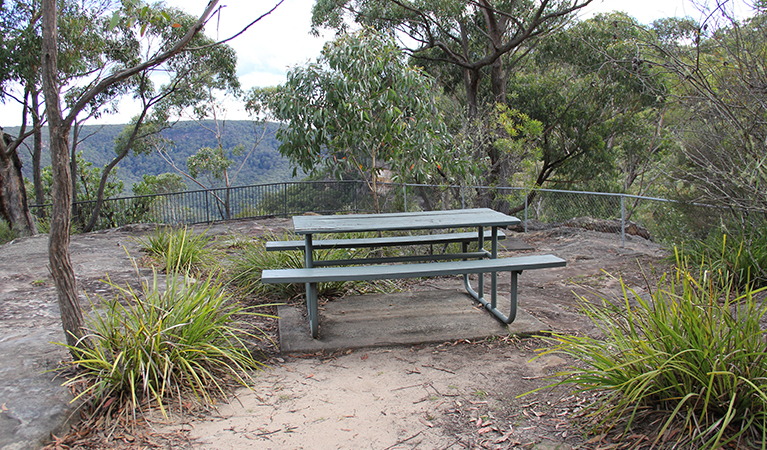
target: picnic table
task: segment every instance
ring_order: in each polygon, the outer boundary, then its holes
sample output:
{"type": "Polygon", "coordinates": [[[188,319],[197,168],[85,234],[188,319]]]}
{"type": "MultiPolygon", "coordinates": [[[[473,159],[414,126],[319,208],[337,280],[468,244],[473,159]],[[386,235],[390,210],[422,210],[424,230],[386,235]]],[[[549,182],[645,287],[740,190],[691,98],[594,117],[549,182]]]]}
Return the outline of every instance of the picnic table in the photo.
{"type": "Polygon", "coordinates": [[[498,242],[506,237],[502,229],[521,223],[519,219],[487,208],[375,214],[323,215],[306,215],[293,217],[294,232],[305,237],[301,240],[267,242],[266,249],[272,251],[304,250],[304,268],[264,270],[261,277],[263,283],[305,283],[308,314],[312,337],[317,338],[319,325],[317,298],[317,284],[323,282],[426,277],[453,275],[463,275],[466,291],[505,324],[512,323],[516,316],[517,302],[517,276],[524,270],[563,266],[565,261],[552,255],[534,255],[510,258],[498,258],[498,242]],[[461,243],[461,252],[333,260],[315,260],[315,251],[323,249],[429,245],[461,243]],[[507,315],[497,309],[497,275],[499,271],[511,271],[511,312],[507,315]],[[392,231],[416,233],[404,235],[346,239],[315,239],[315,235],[392,231]],[[485,299],[484,274],[490,274],[490,299],[485,299]],[[469,274],[478,274],[477,289],[471,287],[469,274]],[[477,242],[476,251],[469,251],[469,244],[477,242]],[[484,249],[489,241],[490,250],[484,249]],[[453,231],[472,229],[476,231],[453,231]]]}

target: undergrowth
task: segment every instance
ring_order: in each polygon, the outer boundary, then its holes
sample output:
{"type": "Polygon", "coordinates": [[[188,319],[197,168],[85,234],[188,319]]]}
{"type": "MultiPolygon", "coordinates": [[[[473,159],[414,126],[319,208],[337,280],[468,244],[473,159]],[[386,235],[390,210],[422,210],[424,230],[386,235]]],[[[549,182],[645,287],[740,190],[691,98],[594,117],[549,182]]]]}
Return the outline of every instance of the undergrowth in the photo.
{"type": "Polygon", "coordinates": [[[767,440],[767,333],[760,325],[767,311],[762,289],[752,289],[748,283],[743,291],[736,291],[732,276],[725,272],[693,271],[678,254],[677,268],[661,277],[649,300],[624,286],[623,305],[613,305],[604,297],[595,302],[579,297],[580,305],[604,336],[599,338],[554,334],[546,339],[555,345],[542,353],[564,353],[582,362],[582,366],[567,372],[558,384],[575,384],[579,390],[599,393],[601,399],[590,407],[601,431],[621,426],[628,432],[632,426],[645,419],[659,420],[660,426],[654,445],[671,434],[683,448],[716,449],[725,447],[765,449],[767,440]]]}
{"type": "Polygon", "coordinates": [[[238,385],[248,386],[251,380],[250,370],[263,368],[265,364],[248,350],[248,340],[266,338],[260,330],[252,330],[241,318],[248,315],[265,315],[235,303],[219,281],[212,275],[196,281],[181,272],[172,271],[162,280],[155,274],[151,283],[145,282],[139,291],[107,281],[116,295],[110,299],[100,297],[101,302],[86,319],[88,347],[67,347],[79,356],[72,362],[78,373],[66,383],[79,389],[77,397],[91,404],[95,415],[107,418],[117,416],[135,420],[137,413],[157,409],[166,417],[173,405],[179,406],[193,402],[204,407],[215,404],[218,398],[226,399],[231,387],[238,385]]]}
{"type": "Polygon", "coordinates": [[[175,229],[168,227],[159,227],[151,234],[138,240],[139,245],[152,261],[154,266],[162,270],[169,271],[168,268],[178,268],[181,272],[200,273],[217,266],[216,251],[209,245],[213,239],[205,234],[207,233],[195,234],[186,227],[175,229]]]}
{"type": "MultiPolygon", "coordinates": [[[[237,247],[238,251],[230,258],[227,269],[227,278],[240,295],[245,297],[287,300],[305,296],[305,284],[261,284],[261,274],[264,269],[276,269],[299,268],[305,267],[303,251],[266,251],[265,241],[257,240],[244,244],[240,242],[237,247]]],[[[399,284],[394,280],[382,280],[373,282],[353,281],[318,283],[318,295],[325,297],[339,296],[349,291],[368,292],[391,292],[400,290],[399,284]]],[[[368,248],[352,249],[343,249],[315,250],[315,260],[341,260],[371,257],[376,251],[368,248]]],[[[299,238],[292,234],[286,233],[281,236],[269,234],[264,237],[268,240],[295,240],[299,238]]],[[[358,238],[363,236],[358,233],[340,238],[358,238]]]]}

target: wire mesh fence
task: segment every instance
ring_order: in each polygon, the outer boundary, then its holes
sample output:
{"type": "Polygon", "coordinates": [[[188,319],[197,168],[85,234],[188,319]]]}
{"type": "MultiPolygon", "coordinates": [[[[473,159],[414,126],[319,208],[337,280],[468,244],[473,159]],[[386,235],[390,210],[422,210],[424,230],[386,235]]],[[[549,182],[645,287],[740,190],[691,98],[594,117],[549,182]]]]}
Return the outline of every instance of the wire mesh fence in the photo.
{"type": "MultiPolygon", "coordinates": [[[[718,221],[722,212],[713,208],[681,204],[662,199],[609,193],[517,188],[497,188],[482,186],[453,186],[380,183],[374,194],[365,182],[357,181],[312,181],[308,182],[290,182],[190,191],[156,195],[107,199],[103,203],[95,229],[111,228],[134,223],[195,224],[224,220],[278,216],[287,217],[308,213],[327,214],[350,212],[357,213],[389,212],[488,207],[520,217],[525,229],[555,225],[570,225],[617,233],[624,244],[627,233],[660,240],[683,231],[692,236],[706,229],[705,224],[718,221]]],[[[96,202],[78,202],[73,207],[73,227],[82,230],[93,212],[96,202]]],[[[50,205],[31,206],[32,213],[40,217],[50,216],[50,205]]]]}

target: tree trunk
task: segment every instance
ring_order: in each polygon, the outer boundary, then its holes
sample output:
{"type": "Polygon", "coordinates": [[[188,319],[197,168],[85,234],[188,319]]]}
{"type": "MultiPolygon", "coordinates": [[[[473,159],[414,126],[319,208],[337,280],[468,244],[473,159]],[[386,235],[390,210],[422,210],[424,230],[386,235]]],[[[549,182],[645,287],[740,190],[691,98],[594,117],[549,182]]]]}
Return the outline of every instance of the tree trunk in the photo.
{"type": "MultiPolygon", "coordinates": [[[[88,342],[84,341],[83,326],[84,322],[76,290],[76,282],[69,252],[70,234],[70,219],[72,196],[71,182],[69,170],[69,147],[68,142],[71,123],[63,120],[61,112],[57,58],[56,0],[42,0],[43,20],[42,60],[43,66],[43,87],[49,126],[52,176],[53,174],[52,195],[52,213],[49,240],[49,262],[52,275],[57,290],[62,323],[68,345],[81,348],[88,346],[88,342]]],[[[77,352],[70,351],[74,358],[78,357],[77,352]]]]}
{"type": "Polygon", "coordinates": [[[21,170],[22,164],[16,149],[8,150],[8,146],[13,142],[13,137],[2,132],[0,127],[0,218],[6,220],[17,236],[29,236],[37,234],[36,226],[28,208],[26,191],[21,170]]]}
{"type": "Polygon", "coordinates": [[[31,97],[32,101],[32,108],[31,112],[34,132],[33,137],[32,167],[33,175],[33,182],[35,198],[35,202],[39,207],[37,210],[37,218],[46,218],[46,212],[42,207],[45,203],[45,195],[42,180],[41,168],[42,142],[42,125],[39,110],[39,97],[37,92],[33,92],[31,97]]]}

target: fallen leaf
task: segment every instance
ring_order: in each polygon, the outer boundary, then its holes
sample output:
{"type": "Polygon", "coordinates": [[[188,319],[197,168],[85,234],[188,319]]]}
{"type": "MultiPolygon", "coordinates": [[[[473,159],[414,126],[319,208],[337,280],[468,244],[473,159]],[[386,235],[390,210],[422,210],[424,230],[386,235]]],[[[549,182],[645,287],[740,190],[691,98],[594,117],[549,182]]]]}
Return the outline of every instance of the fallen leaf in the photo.
{"type": "Polygon", "coordinates": [[[6,407],[6,403],[4,403],[0,406],[0,410],[4,411],[8,411],[9,409],[6,407]]]}
{"type": "Polygon", "coordinates": [[[483,428],[482,428],[478,430],[478,434],[483,434],[492,431],[493,429],[494,428],[488,426],[483,428]]]}

